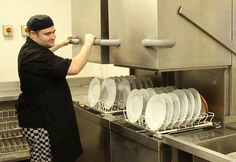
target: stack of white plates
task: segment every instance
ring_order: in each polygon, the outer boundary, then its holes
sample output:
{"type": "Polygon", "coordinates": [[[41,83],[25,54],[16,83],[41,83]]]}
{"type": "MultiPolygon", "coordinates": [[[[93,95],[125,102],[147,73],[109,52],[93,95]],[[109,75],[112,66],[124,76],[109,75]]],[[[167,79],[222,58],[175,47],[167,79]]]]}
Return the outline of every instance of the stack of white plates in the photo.
{"type": "Polygon", "coordinates": [[[202,107],[202,102],[201,97],[199,93],[196,89],[192,88],[184,89],[177,89],[173,86],[161,87],[157,87],[151,88],[153,84],[151,79],[147,77],[141,78],[136,78],[132,76],[123,76],[117,77],[108,78],[102,81],[101,79],[97,78],[92,79],[89,86],[88,95],[88,102],[91,107],[93,107],[100,101],[103,105],[106,110],[110,110],[115,103],[122,103],[119,108],[124,109],[126,105],[127,118],[130,122],[134,123],[141,119],[140,121],[144,121],[148,128],[152,130],[159,130],[176,127],[189,125],[192,124],[201,117],[201,113],[202,114],[208,110],[201,111],[202,107]]]}
{"type": "MultiPolygon", "coordinates": [[[[185,126],[188,124],[192,124],[198,119],[201,112],[201,100],[200,95],[195,88],[183,89],[177,89],[169,93],[165,93],[155,94],[157,92],[156,89],[149,88],[145,89],[137,90],[138,89],[133,90],[129,93],[127,102],[126,107],[128,120],[131,122],[135,122],[139,120],[142,114],[145,116],[145,122],[149,129],[154,130],[165,129],[174,127],[185,126]]],[[[159,87],[158,90],[162,90],[159,87]]]]}

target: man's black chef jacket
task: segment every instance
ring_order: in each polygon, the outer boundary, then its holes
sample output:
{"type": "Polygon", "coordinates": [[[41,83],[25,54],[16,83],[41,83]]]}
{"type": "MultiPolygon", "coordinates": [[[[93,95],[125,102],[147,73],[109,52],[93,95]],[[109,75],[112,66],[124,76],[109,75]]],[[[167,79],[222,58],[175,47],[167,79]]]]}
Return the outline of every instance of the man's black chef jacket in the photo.
{"type": "Polygon", "coordinates": [[[47,48],[41,46],[28,37],[25,44],[22,47],[19,53],[18,60],[18,70],[21,86],[22,94],[19,98],[17,109],[20,126],[28,128],[45,128],[48,130],[53,152],[53,162],[74,162],[75,160],[82,152],[78,129],[73,106],[71,94],[67,82],[65,78],[69,67],[71,63],[71,59],[65,59],[55,55],[47,48]]]}

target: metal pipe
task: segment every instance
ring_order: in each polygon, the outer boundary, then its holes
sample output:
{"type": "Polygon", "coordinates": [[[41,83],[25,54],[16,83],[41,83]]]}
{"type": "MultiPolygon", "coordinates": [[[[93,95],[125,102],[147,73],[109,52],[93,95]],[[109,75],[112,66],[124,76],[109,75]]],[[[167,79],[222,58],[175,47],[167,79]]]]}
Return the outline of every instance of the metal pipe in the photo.
{"type": "Polygon", "coordinates": [[[166,47],[170,48],[175,46],[176,43],[175,40],[169,39],[160,40],[148,39],[143,39],[142,41],[142,45],[145,47],[166,47]]]}

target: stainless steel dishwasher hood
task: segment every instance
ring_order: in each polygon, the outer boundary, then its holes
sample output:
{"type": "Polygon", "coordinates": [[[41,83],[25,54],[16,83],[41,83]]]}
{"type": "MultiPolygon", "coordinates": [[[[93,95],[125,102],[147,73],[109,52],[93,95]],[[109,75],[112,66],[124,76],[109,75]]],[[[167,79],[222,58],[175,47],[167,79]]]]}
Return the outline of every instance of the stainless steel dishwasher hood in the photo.
{"type": "Polygon", "coordinates": [[[108,0],[109,26],[109,39],[119,39],[122,44],[118,47],[110,47],[111,62],[115,64],[115,65],[149,69],[158,69],[162,71],[166,71],[184,69],[209,68],[227,66],[231,64],[231,52],[212,38],[207,34],[198,29],[200,27],[195,25],[198,24],[208,33],[212,33],[211,35],[232,43],[232,27],[233,23],[232,6],[232,0],[197,0],[193,1],[185,0],[150,0],[146,1],[138,0],[108,0]],[[185,12],[190,19],[183,18],[178,12],[178,8],[183,7],[182,16],[185,12]],[[188,20],[193,20],[196,24],[194,25],[188,20]]]}

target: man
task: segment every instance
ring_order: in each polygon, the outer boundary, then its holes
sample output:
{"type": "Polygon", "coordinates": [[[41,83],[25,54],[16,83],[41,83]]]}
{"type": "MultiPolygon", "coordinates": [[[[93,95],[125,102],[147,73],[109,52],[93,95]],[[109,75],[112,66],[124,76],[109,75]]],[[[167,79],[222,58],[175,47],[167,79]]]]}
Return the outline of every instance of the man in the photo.
{"type": "Polygon", "coordinates": [[[82,149],[80,141],[78,128],[74,112],[71,94],[66,79],[66,75],[74,75],[79,73],[85,65],[88,59],[95,36],[91,34],[86,34],[85,38],[85,42],[80,52],[76,56],[71,59],[65,59],[57,56],[52,52],[66,45],[68,45],[72,38],[68,38],[63,42],[55,45],[55,28],[52,19],[46,15],[35,15],[28,20],[27,25],[29,32],[26,42],[22,47],[19,53],[18,60],[18,72],[20,80],[22,93],[19,97],[18,101],[16,105],[20,127],[22,127],[22,131],[28,142],[30,147],[31,158],[31,162],[75,162],[81,153],[82,155],[82,149]]]}

